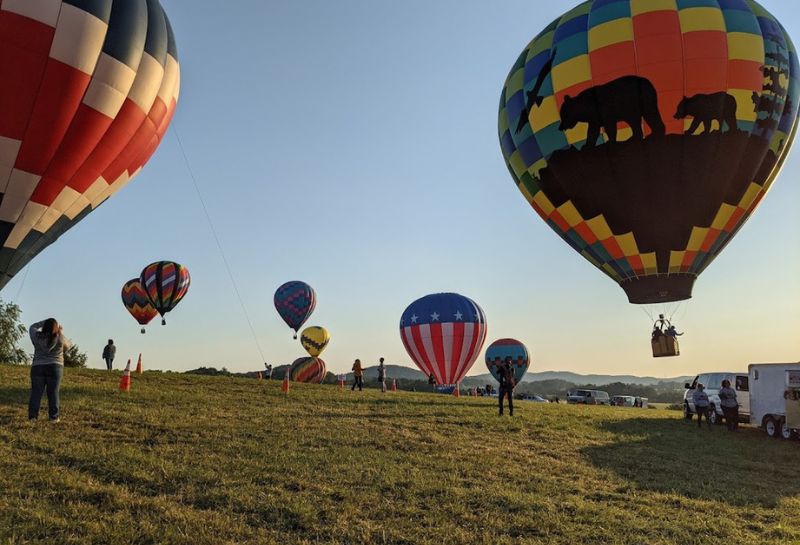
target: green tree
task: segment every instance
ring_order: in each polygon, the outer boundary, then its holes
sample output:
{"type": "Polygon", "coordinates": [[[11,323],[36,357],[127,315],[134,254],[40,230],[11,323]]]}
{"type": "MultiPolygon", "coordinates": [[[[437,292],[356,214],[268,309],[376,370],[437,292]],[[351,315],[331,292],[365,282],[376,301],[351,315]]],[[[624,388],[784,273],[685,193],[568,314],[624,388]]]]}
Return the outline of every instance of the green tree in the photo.
{"type": "Polygon", "coordinates": [[[86,367],[87,360],[87,356],[85,353],[81,352],[77,344],[72,344],[70,348],[64,351],[64,363],[65,367],[71,367],[82,368],[86,367]]]}
{"type": "Polygon", "coordinates": [[[0,362],[20,365],[29,364],[29,357],[25,350],[19,347],[20,340],[25,337],[27,331],[25,326],[20,322],[21,310],[19,306],[13,303],[6,303],[0,299],[0,362]]]}

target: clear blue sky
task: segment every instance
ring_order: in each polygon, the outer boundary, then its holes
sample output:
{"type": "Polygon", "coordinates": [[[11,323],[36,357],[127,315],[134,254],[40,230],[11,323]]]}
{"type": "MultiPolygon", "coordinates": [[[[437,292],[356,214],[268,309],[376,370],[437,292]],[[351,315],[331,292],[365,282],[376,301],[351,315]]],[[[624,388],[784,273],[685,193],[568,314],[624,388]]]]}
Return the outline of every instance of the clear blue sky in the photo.
{"type": "MultiPolygon", "coordinates": [[[[286,363],[305,353],[273,310],[272,293],[285,280],[302,279],[316,287],[319,306],[308,324],[328,327],[333,339],[323,356],[332,372],[347,370],[356,356],[371,365],[382,355],[390,362],[413,366],[400,341],[397,321],[409,302],[431,292],[456,291],[475,299],[488,314],[489,340],[512,336],[525,342],[533,355],[532,369],[672,376],[714,368],[744,369],[750,361],[800,360],[800,182],[800,154],[792,153],[782,175],[753,218],[695,285],[694,298],[676,310],[680,328],[685,330],[680,358],[653,360],[649,353],[650,318],[638,307],[629,304],[622,290],[561,241],[530,209],[506,170],[496,137],[497,106],[504,79],[520,51],[539,30],[577,2],[572,0],[474,1],[237,0],[230,2],[162,0],[176,31],[182,70],[181,96],[175,122],[269,363],[286,363]]],[[[26,323],[54,315],[89,357],[91,367],[101,367],[100,352],[108,336],[116,339],[120,359],[143,352],[146,367],[182,370],[204,365],[256,371],[262,363],[189,177],[173,131],[138,178],[49,248],[3,290],[2,297],[20,303],[26,323]],[[187,265],[193,275],[191,291],[162,328],[155,319],[144,337],[119,301],[120,287],[150,261],[168,258],[187,265]]],[[[789,0],[763,0],[799,42],[800,14],[789,0]]],[[[472,372],[485,372],[481,357],[472,372]]]]}

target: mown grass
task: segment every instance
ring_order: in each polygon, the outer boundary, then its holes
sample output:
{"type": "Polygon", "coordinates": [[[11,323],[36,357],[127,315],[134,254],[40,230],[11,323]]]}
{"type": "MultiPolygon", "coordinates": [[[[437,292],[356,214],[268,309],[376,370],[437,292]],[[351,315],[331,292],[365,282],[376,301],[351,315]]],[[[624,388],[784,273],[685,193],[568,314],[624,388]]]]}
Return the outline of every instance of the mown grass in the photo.
{"type": "Polygon", "coordinates": [[[516,416],[499,418],[492,400],[424,394],[339,391],[336,387],[293,384],[288,398],[280,392],[280,382],[153,373],[135,378],[132,392],[118,392],[119,373],[67,369],[62,391],[63,421],[59,424],[27,423],[28,369],[0,366],[0,543],[119,544],[214,544],[241,543],[411,544],[604,543],[645,544],[800,543],[800,479],[800,444],[767,439],[759,430],[745,429],[735,435],[718,428],[710,432],[686,424],[675,411],[517,403],[516,416]]]}

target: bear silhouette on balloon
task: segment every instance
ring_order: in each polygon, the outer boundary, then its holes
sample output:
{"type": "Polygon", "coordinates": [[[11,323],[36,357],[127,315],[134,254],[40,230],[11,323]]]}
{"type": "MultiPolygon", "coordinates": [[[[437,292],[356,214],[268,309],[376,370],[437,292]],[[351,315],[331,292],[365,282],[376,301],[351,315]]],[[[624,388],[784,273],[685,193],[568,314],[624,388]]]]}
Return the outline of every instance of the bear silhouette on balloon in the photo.
{"type": "Polygon", "coordinates": [[[584,90],[575,97],[565,96],[560,112],[561,122],[558,128],[563,131],[574,128],[579,122],[589,124],[585,147],[594,147],[600,135],[601,128],[606,134],[609,142],[616,142],[618,122],[623,122],[630,126],[633,133],[633,139],[642,140],[644,136],[642,120],[646,122],[654,136],[661,136],[665,135],[665,126],[659,112],[657,91],[648,79],[637,76],[625,76],[607,83],[584,90]]]}
{"type": "Polygon", "coordinates": [[[729,131],[739,130],[736,117],[737,104],[734,97],[724,92],[709,94],[697,94],[691,97],[684,97],[678,105],[674,118],[678,119],[693,118],[691,125],[684,133],[693,136],[701,124],[703,128],[700,134],[711,132],[713,121],[718,121],[721,132],[723,128],[723,123],[727,125],[729,131]]]}

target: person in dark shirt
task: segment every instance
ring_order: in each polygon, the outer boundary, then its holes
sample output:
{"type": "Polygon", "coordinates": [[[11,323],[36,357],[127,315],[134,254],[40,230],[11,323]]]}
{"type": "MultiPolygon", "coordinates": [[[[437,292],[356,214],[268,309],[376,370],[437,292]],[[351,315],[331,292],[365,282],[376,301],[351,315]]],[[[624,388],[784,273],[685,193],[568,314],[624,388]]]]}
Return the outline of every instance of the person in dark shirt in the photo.
{"type": "Polygon", "coordinates": [[[107,345],[105,345],[102,353],[102,357],[106,364],[108,370],[111,370],[113,366],[113,362],[115,358],[116,351],[116,347],[113,340],[109,339],[107,345]]]}
{"type": "Polygon", "coordinates": [[[503,416],[504,404],[504,397],[508,396],[508,403],[509,415],[513,417],[513,391],[515,387],[515,383],[514,370],[512,369],[510,357],[506,357],[504,361],[498,368],[499,386],[499,415],[503,416]]]}

